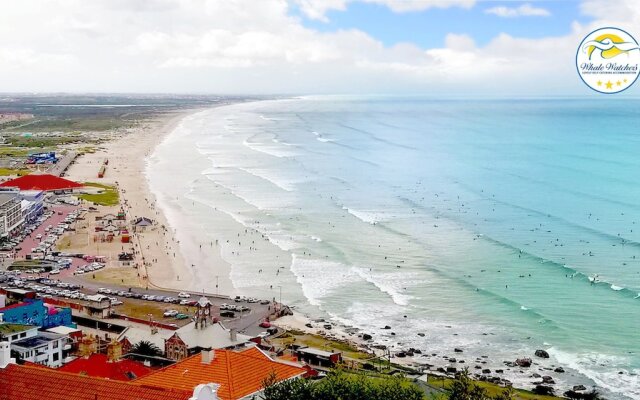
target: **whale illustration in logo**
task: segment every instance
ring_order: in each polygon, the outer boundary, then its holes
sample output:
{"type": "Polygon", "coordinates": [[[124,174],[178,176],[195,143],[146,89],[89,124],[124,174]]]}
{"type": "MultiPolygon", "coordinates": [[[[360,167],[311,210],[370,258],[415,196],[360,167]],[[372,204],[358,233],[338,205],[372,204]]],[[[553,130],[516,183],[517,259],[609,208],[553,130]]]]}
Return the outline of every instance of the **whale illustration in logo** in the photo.
{"type": "Polygon", "coordinates": [[[583,53],[588,53],[589,61],[593,58],[598,59],[611,59],[621,54],[625,54],[633,50],[639,49],[638,45],[633,42],[625,42],[623,39],[616,35],[608,33],[608,34],[601,35],[592,40],[585,43],[582,48],[583,53]]]}

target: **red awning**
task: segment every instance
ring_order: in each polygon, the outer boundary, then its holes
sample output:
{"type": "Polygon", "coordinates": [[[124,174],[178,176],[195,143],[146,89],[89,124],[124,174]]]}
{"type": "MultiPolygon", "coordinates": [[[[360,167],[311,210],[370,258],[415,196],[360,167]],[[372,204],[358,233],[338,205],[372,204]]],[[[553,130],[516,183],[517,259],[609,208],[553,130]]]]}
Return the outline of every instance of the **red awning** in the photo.
{"type": "Polygon", "coordinates": [[[16,187],[22,190],[41,190],[45,191],[64,190],[83,187],[83,185],[76,182],[48,174],[43,174],[39,175],[33,174],[29,174],[9,181],[3,182],[0,187],[16,187]]]}

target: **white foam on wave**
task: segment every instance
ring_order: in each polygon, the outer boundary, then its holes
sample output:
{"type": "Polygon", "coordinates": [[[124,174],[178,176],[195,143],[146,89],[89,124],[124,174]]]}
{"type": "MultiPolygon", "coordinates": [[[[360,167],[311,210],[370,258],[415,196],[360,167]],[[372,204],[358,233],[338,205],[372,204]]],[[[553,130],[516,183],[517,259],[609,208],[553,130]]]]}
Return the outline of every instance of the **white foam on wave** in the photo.
{"type": "Polygon", "coordinates": [[[595,353],[574,354],[552,348],[548,350],[560,363],[567,366],[594,381],[596,385],[616,394],[622,395],[630,399],[640,400],[640,369],[630,369],[628,359],[624,357],[595,353]],[[624,372],[621,374],[617,373],[620,371],[624,372]]]}
{"type": "Polygon", "coordinates": [[[624,287],[618,286],[614,284],[613,283],[610,287],[611,289],[615,291],[619,291],[624,289],[624,287]]]}
{"type": "Polygon", "coordinates": [[[302,289],[303,294],[311,305],[320,307],[323,303],[324,298],[334,293],[347,284],[357,282],[360,278],[349,268],[346,265],[336,262],[321,260],[300,258],[296,254],[292,254],[292,259],[290,267],[290,271],[296,276],[296,280],[302,289]]]}
{"type": "Polygon", "coordinates": [[[523,311],[526,311],[530,309],[526,307],[521,305],[520,309],[523,311]]]}
{"type": "Polygon", "coordinates": [[[346,211],[350,214],[364,222],[374,225],[379,222],[383,219],[383,214],[379,212],[374,211],[358,210],[344,206],[341,208],[346,211]]]}
{"type": "Polygon", "coordinates": [[[279,188],[285,191],[291,192],[295,190],[295,182],[291,181],[287,181],[281,177],[274,176],[272,172],[268,170],[264,169],[248,168],[238,167],[238,169],[249,174],[269,182],[279,188]]]}
{"type": "Polygon", "coordinates": [[[334,142],[335,140],[323,137],[322,134],[319,133],[315,131],[312,131],[312,133],[316,136],[316,140],[326,143],[327,142],[334,142]]]}
{"type": "Polygon", "coordinates": [[[371,283],[382,292],[387,294],[395,304],[402,306],[407,306],[413,297],[402,293],[401,292],[405,286],[416,281],[412,279],[411,274],[403,273],[382,273],[374,272],[367,268],[357,267],[352,267],[352,270],[359,276],[367,282],[371,283]]]}
{"type": "Polygon", "coordinates": [[[296,153],[286,149],[283,149],[282,146],[274,145],[263,144],[261,143],[251,142],[246,139],[243,141],[243,145],[248,148],[257,152],[263,153],[274,157],[281,158],[294,157],[296,153]]]}
{"type": "Polygon", "coordinates": [[[311,235],[310,238],[315,241],[318,242],[322,242],[322,239],[318,237],[311,235]]]}

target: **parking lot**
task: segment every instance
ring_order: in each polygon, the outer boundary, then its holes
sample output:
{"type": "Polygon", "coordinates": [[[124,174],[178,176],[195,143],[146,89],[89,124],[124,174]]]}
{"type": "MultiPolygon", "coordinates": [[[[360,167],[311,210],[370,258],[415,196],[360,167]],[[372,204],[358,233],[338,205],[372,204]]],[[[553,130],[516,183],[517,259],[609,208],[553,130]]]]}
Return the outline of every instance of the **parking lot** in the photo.
{"type": "MultiPolygon", "coordinates": [[[[91,255],[71,254],[56,251],[56,244],[62,235],[75,229],[75,220],[84,218],[85,212],[73,206],[55,206],[36,223],[28,227],[26,233],[8,254],[16,259],[31,259],[44,264],[12,271],[0,271],[0,287],[13,287],[34,290],[41,299],[53,298],[71,302],[98,301],[106,297],[116,313],[138,318],[147,318],[150,314],[154,320],[170,325],[181,326],[191,321],[195,311],[194,305],[203,293],[181,292],[150,288],[132,288],[119,285],[101,283],[93,280],[91,272],[105,268],[107,259],[91,255]]],[[[270,301],[244,297],[235,299],[207,294],[208,299],[213,303],[213,315],[230,327],[236,328],[240,332],[250,335],[260,335],[266,328],[259,326],[273,310],[273,305],[270,301]]]]}

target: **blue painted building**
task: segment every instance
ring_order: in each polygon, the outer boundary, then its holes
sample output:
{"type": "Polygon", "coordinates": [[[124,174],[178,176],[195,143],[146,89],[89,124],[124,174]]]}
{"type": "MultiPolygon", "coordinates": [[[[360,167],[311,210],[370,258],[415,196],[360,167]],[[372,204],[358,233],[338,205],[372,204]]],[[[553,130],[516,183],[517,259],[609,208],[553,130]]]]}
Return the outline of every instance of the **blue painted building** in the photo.
{"type": "Polygon", "coordinates": [[[72,321],[72,314],[70,308],[59,308],[45,305],[42,299],[37,299],[33,300],[26,300],[25,302],[12,305],[0,309],[0,313],[4,322],[10,323],[32,325],[38,326],[42,329],[47,329],[62,326],[66,326],[75,328],[76,326],[72,321]]]}

